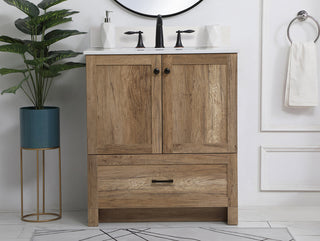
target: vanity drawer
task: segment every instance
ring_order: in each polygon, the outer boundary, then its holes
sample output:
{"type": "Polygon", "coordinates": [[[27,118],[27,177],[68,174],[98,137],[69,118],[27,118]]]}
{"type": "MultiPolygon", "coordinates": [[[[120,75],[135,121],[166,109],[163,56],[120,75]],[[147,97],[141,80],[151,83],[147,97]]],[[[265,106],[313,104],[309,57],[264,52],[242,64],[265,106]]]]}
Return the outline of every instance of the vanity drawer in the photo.
{"type": "Polygon", "coordinates": [[[228,207],[227,165],[223,164],[215,164],[213,165],[133,165],[111,166],[105,165],[97,166],[97,181],[98,203],[99,208],[133,208],[196,207],[228,207]]]}

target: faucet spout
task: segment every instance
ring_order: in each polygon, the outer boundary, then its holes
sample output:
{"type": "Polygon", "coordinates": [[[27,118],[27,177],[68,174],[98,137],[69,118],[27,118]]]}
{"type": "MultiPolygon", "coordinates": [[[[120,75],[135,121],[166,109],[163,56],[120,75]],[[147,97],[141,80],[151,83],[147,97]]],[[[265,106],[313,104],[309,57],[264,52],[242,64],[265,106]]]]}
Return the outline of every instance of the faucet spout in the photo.
{"type": "Polygon", "coordinates": [[[163,33],[163,23],[162,16],[160,15],[157,16],[156,33],[156,39],[155,48],[164,48],[163,33]]]}

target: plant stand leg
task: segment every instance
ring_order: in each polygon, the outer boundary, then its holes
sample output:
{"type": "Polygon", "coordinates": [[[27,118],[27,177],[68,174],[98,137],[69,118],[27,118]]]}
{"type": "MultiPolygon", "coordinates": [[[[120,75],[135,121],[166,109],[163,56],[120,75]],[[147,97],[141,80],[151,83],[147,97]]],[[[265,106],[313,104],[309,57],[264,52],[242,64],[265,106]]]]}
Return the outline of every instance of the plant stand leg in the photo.
{"type": "Polygon", "coordinates": [[[45,152],[46,151],[42,150],[42,159],[43,163],[42,164],[43,180],[43,191],[42,189],[43,195],[43,205],[42,212],[45,213],[45,152]]]}
{"type": "Polygon", "coordinates": [[[61,168],[61,154],[60,147],[48,148],[26,148],[20,147],[20,164],[21,186],[21,220],[28,222],[47,222],[56,220],[61,219],[62,215],[62,200],[61,193],[62,195],[61,168]],[[45,194],[46,190],[45,185],[45,176],[46,178],[45,169],[46,164],[45,161],[45,150],[54,150],[59,149],[59,213],[50,213],[46,212],[45,203],[45,194]],[[36,186],[37,192],[36,197],[37,201],[36,208],[36,212],[30,214],[24,215],[24,210],[23,181],[23,149],[27,150],[36,151],[36,169],[37,188],[36,186]],[[40,168],[41,150],[42,152],[42,171],[43,175],[42,182],[42,210],[40,213],[40,168]],[[46,219],[40,218],[46,216],[53,216],[52,218],[46,219]]]}
{"type": "Polygon", "coordinates": [[[61,218],[62,216],[62,176],[61,172],[62,168],[61,163],[61,149],[59,146],[59,214],[61,218]]]}
{"type": "Polygon", "coordinates": [[[21,188],[21,219],[24,215],[23,210],[23,163],[22,154],[23,150],[24,149],[20,148],[20,172],[21,188]]]}

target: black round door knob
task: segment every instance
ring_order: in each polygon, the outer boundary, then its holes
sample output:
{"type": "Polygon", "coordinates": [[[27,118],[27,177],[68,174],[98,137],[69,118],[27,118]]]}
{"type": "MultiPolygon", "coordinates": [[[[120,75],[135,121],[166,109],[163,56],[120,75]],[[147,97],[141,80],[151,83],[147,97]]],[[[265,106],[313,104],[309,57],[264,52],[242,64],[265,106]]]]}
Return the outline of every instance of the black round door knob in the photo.
{"type": "Polygon", "coordinates": [[[155,68],[153,72],[154,72],[154,74],[158,75],[160,72],[161,71],[157,68],[155,68]]]}
{"type": "Polygon", "coordinates": [[[164,72],[165,74],[169,74],[171,72],[169,68],[165,68],[164,72]]]}

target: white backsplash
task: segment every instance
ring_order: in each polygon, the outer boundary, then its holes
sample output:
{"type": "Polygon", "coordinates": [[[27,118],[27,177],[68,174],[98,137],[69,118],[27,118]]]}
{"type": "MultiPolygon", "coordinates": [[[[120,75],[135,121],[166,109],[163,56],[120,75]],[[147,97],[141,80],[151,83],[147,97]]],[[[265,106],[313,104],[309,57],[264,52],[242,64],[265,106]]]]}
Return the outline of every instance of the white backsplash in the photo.
{"type": "MultiPolygon", "coordinates": [[[[225,47],[229,46],[230,42],[230,26],[212,25],[210,26],[203,26],[199,27],[191,26],[186,26],[182,28],[177,27],[173,26],[163,26],[164,41],[165,47],[170,48],[174,47],[176,43],[177,35],[176,30],[183,30],[192,29],[196,32],[189,34],[182,34],[182,42],[185,47],[225,47]]],[[[153,27],[144,27],[140,26],[136,27],[124,26],[115,26],[116,39],[115,48],[132,48],[136,47],[138,40],[138,35],[125,35],[124,32],[129,31],[143,31],[143,39],[145,47],[151,47],[151,48],[155,46],[155,34],[156,30],[155,26],[153,27]]],[[[92,27],[90,30],[90,44],[92,48],[97,47],[102,47],[100,26],[96,27],[92,27]]]]}

